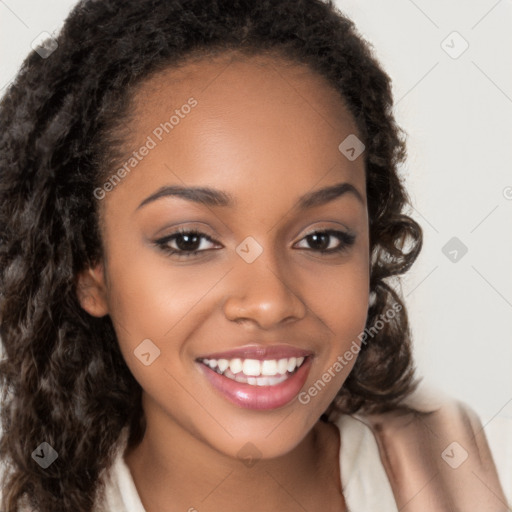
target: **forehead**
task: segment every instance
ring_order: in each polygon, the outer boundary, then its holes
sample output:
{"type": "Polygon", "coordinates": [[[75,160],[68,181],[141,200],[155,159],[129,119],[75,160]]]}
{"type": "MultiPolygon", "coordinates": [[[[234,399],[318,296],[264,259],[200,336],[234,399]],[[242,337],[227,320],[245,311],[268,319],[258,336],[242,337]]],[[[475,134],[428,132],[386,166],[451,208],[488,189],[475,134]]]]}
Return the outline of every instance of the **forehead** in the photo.
{"type": "MultiPolygon", "coordinates": [[[[297,110],[301,110],[301,115],[310,125],[311,133],[325,122],[333,129],[349,128],[352,134],[358,131],[354,120],[349,112],[341,95],[326,79],[306,65],[291,61],[277,54],[265,54],[245,55],[235,51],[229,51],[209,58],[203,57],[190,58],[177,66],[171,66],[153,75],[139,86],[134,96],[133,107],[139,113],[143,113],[149,122],[149,114],[177,108],[185,97],[192,95],[201,102],[201,110],[205,113],[238,113],[240,117],[252,115],[256,124],[263,115],[267,115],[266,107],[279,103],[280,107],[276,113],[286,122],[286,115],[297,114],[297,110]]],[[[148,130],[152,126],[139,123],[139,127],[148,130]]]]}
{"type": "Polygon", "coordinates": [[[218,188],[244,191],[260,182],[268,185],[269,190],[287,183],[290,193],[298,194],[326,177],[326,184],[350,178],[364,195],[364,168],[363,157],[351,162],[339,151],[338,146],[347,137],[359,132],[339,93],[324,78],[307,67],[270,55],[243,56],[236,54],[223,54],[211,59],[195,59],[177,68],[171,67],[156,74],[139,86],[133,97],[129,131],[128,154],[151,138],[155,146],[130,175],[130,180],[138,190],[150,192],[150,185],[162,181],[210,184],[218,188]]]}

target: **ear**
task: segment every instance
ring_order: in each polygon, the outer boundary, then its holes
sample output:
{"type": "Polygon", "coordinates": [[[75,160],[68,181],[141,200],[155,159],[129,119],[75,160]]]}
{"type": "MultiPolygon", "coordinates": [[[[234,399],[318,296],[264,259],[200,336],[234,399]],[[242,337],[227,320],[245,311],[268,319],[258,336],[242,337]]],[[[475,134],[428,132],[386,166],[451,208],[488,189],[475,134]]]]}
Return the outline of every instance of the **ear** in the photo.
{"type": "Polygon", "coordinates": [[[104,270],[103,263],[100,263],[93,268],[88,268],[79,273],[77,277],[77,296],[82,307],[86,311],[91,315],[97,317],[103,317],[109,313],[107,298],[104,270]]]}

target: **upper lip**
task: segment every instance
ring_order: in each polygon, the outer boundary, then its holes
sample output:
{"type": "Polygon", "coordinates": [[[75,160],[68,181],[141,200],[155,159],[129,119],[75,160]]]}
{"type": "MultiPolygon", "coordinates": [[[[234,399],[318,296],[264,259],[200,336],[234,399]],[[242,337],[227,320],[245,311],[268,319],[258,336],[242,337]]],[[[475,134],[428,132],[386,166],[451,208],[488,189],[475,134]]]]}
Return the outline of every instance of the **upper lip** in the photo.
{"type": "Polygon", "coordinates": [[[196,358],[199,360],[204,359],[233,359],[237,358],[244,359],[253,359],[257,360],[274,359],[297,357],[306,357],[312,355],[312,351],[301,349],[288,345],[279,345],[264,346],[260,345],[249,345],[226,351],[213,353],[196,358]]]}

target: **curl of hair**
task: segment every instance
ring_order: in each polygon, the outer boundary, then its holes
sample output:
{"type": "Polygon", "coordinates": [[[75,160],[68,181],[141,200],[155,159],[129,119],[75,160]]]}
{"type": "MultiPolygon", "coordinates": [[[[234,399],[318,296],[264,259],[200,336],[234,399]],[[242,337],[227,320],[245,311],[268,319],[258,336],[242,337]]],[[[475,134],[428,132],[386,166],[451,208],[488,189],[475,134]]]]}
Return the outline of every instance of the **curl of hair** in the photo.
{"type": "Polygon", "coordinates": [[[93,318],[82,309],[77,298],[77,272],[100,262],[103,253],[99,232],[98,203],[92,193],[122,152],[122,133],[113,129],[129,117],[130,92],[152,74],[193,57],[206,57],[230,51],[252,54],[274,53],[294,62],[307,65],[328,80],[353,115],[366,147],[365,154],[371,254],[370,284],[374,302],[370,305],[367,323],[369,327],[396,302],[403,309],[362,348],[354,368],[333,405],[344,412],[392,408],[414,388],[409,331],[405,306],[385,279],[401,274],[411,266],[421,247],[421,228],[401,211],[408,201],[396,170],[405,156],[405,143],[393,117],[390,82],[353,26],[330,2],[318,0],[91,0],[78,3],[57,38],[58,48],[45,60],[32,51],[0,102],[0,330],[3,352],[0,364],[0,384],[2,388],[0,457],[5,465],[1,510],[13,512],[23,503],[40,511],[91,511],[101,488],[99,474],[110,466],[121,428],[130,424],[130,446],[141,441],[145,426],[141,403],[141,389],[124,362],[110,317],[93,318]],[[59,453],[56,461],[43,471],[30,456],[41,442],[47,442],[59,453]],[[403,250],[407,240],[412,249],[403,250]]]}

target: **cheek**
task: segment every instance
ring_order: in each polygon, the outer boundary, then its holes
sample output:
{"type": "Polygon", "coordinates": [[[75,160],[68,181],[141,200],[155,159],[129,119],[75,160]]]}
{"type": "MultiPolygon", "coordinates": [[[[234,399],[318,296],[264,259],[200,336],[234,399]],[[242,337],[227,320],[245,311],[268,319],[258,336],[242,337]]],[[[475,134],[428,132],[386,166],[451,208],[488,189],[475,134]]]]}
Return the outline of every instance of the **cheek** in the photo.
{"type": "Polygon", "coordinates": [[[369,259],[363,247],[360,251],[356,251],[348,261],[336,268],[331,267],[316,272],[315,278],[310,278],[309,307],[328,329],[324,330],[326,337],[306,389],[299,399],[304,404],[312,404],[318,409],[325,409],[335,396],[352,370],[357,358],[361,341],[361,335],[364,331],[367,318],[369,302],[369,259]]]}
{"type": "Polygon", "coordinates": [[[338,266],[319,268],[309,279],[309,306],[320,319],[329,327],[331,335],[339,342],[341,349],[343,344],[357,336],[365,328],[369,302],[369,259],[364,246],[359,250],[354,252],[349,260],[338,266]]]}
{"type": "Polygon", "coordinates": [[[129,258],[119,259],[109,272],[111,284],[109,292],[109,305],[112,318],[128,331],[133,338],[152,337],[161,338],[197,305],[218,280],[216,272],[207,273],[195,270],[190,266],[170,266],[165,257],[152,258],[148,262],[147,253],[139,255],[134,251],[129,258]]]}
{"type": "Polygon", "coordinates": [[[168,403],[180,404],[179,408],[186,409],[188,395],[184,393],[179,383],[189,377],[192,361],[183,351],[188,336],[198,322],[205,294],[218,280],[215,275],[198,279],[182,269],[169,270],[169,266],[155,258],[149,265],[146,258],[139,259],[132,253],[130,261],[126,261],[126,270],[121,270],[122,264],[110,272],[111,286],[109,297],[110,315],[113,321],[122,355],[133,376],[150,396],[163,398],[168,403]]]}
{"type": "Polygon", "coordinates": [[[181,351],[187,346],[185,342],[189,333],[193,331],[192,324],[196,325],[202,320],[198,316],[202,310],[206,295],[218,280],[218,273],[199,273],[185,266],[171,268],[164,258],[157,257],[148,262],[147,253],[134,249],[128,253],[112,253],[108,256],[111,263],[108,271],[110,284],[108,297],[110,314],[115,328],[120,348],[127,365],[136,379],[145,387],[153,387],[152,381],[163,378],[166,383],[170,375],[161,373],[164,369],[173,374],[183,373],[182,365],[186,357],[181,351]],[[143,363],[153,360],[148,367],[143,363]],[[151,356],[141,356],[149,352],[151,356]]]}
{"type": "Polygon", "coordinates": [[[317,302],[322,316],[328,323],[334,333],[342,332],[351,326],[358,326],[363,329],[366,318],[368,308],[369,292],[369,281],[365,276],[352,273],[347,276],[342,274],[338,282],[333,283],[331,278],[328,288],[323,290],[317,290],[318,295],[317,302]]]}

